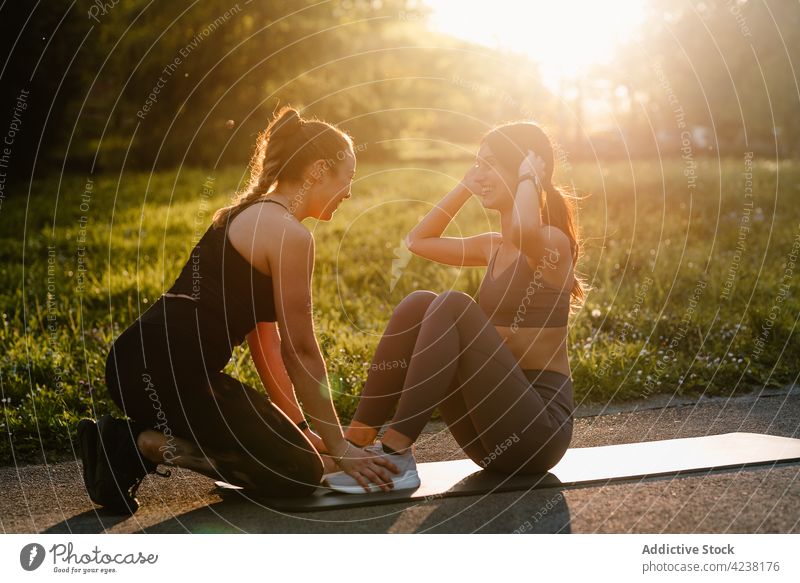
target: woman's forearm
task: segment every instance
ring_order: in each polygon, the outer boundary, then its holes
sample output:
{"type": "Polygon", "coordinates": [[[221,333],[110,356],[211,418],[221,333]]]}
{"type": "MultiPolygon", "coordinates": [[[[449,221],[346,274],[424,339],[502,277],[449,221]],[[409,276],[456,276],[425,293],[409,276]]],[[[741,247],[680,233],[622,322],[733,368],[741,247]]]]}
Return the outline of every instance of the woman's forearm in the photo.
{"type": "Polygon", "coordinates": [[[260,379],[271,401],[287,415],[294,423],[299,423],[304,417],[296,397],[292,383],[284,364],[280,351],[280,338],[273,324],[259,323],[258,327],[247,338],[250,349],[251,356],[260,379]]]}
{"type": "Polygon", "coordinates": [[[308,417],[314,424],[314,428],[324,442],[328,450],[335,456],[342,455],[347,446],[331,396],[325,364],[321,354],[295,354],[284,357],[286,368],[291,379],[304,410],[308,413],[308,417]]]}
{"type": "Polygon", "coordinates": [[[512,211],[511,232],[515,245],[520,248],[522,239],[525,234],[534,234],[538,233],[542,226],[540,206],[540,196],[535,186],[533,181],[529,180],[520,181],[517,187],[512,211]]]}
{"type": "MultiPolygon", "coordinates": [[[[276,374],[272,376],[272,383],[266,382],[262,376],[262,381],[272,402],[279,408],[294,422],[298,423],[304,419],[304,414],[299,404],[291,381],[281,361],[281,365],[276,374]]],[[[275,365],[271,365],[270,371],[274,371],[275,365]]]]}
{"type": "Polygon", "coordinates": [[[415,240],[440,237],[449,224],[461,208],[472,195],[463,183],[459,181],[459,184],[439,201],[434,208],[430,210],[416,226],[407,235],[406,240],[409,245],[415,240]]]}

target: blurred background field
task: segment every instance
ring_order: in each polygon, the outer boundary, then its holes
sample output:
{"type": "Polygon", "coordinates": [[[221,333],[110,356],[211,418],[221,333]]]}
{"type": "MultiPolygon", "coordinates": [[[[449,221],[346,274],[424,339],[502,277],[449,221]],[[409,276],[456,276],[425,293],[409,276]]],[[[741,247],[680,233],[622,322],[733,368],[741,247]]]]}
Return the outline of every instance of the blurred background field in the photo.
{"type": "MultiPolygon", "coordinates": [[[[0,461],[8,463],[72,455],[71,434],[78,418],[114,410],[104,391],[103,368],[110,342],[170,285],[214,211],[244,185],[253,144],[276,108],[286,103],[342,126],[356,141],[359,163],[353,195],[327,224],[308,222],[317,240],[314,319],[342,419],[351,416],[375,345],[394,305],[413,289],[459,289],[475,295],[484,269],[452,269],[409,256],[400,241],[421,215],[464,175],[482,134],[497,123],[532,118],[543,125],[556,143],[559,182],[576,192],[584,251],[578,266],[591,287],[585,307],[570,319],[569,347],[577,402],[614,403],[660,395],[732,395],[796,381],[797,259],[800,252],[800,91],[795,72],[800,61],[800,5],[794,2],[726,0],[551,2],[408,0],[109,2],[53,0],[47,3],[5,3],[0,6],[0,40],[5,58],[0,74],[0,388],[2,403],[0,461]]],[[[449,232],[471,234],[499,227],[474,199],[461,212],[449,232]]],[[[227,369],[257,387],[259,382],[243,347],[227,369]]]]}

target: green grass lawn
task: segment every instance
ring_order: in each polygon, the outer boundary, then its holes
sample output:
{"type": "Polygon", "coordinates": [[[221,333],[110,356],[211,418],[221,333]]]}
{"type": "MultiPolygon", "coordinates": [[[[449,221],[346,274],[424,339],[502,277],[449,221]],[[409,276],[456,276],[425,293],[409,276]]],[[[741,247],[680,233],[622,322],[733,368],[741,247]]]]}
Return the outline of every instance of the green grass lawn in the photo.
{"type": "MultiPolygon", "coordinates": [[[[695,176],[685,176],[683,161],[575,165],[562,172],[562,180],[573,182],[581,196],[579,219],[586,245],[579,266],[592,287],[583,311],[571,317],[569,342],[576,402],[617,402],[659,394],[726,395],[794,382],[800,344],[793,332],[798,313],[796,262],[800,245],[800,169],[796,163],[754,163],[751,195],[744,160],[700,161],[695,176]]],[[[169,287],[216,208],[226,202],[242,177],[239,168],[215,173],[212,196],[203,193],[207,173],[201,170],[142,174],[64,177],[34,182],[29,198],[23,187],[10,194],[0,209],[0,318],[2,407],[0,458],[4,464],[72,454],[75,424],[84,415],[98,415],[116,409],[106,396],[103,375],[106,354],[113,339],[169,287]]],[[[306,221],[318,241],[314,290],[316,323],[338,409],[344,421],[352,414],[375,346],[394,305],[415,289],[476,291],[485,269],[456,269],[407,256],[399,242],[429,206],[451,188],[466,168],[467,162],[427,166],[360,165],[352,195],[329,224],[306,221]]],[[[498,227],[496,216],[485,214],[477,201],[471,200],[448,232],[470,234],[498,227]]],[[[260,386],[245,347],[239,347],[227,369],[254,386],[260,386]]]]}

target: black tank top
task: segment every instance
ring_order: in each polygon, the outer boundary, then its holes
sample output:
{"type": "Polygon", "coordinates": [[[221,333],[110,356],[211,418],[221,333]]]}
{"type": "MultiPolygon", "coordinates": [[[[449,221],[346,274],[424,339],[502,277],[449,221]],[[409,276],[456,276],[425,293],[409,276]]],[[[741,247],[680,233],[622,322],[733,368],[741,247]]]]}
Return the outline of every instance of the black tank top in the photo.
{"type": "MultiPolygon", "coordinates": [[[[229,218],[225,226],[216,227],[212,224],[194,247],[187,262],[173,284],[159,302],[193,302],[204,344],[224,348],[226,352],[242,343],[258,322],[276,322],[276,315],[271,277],[260,272],[234,248],[227,236],[228,228],[233,217],[253,204],[271,202],[286,207],[276,200],[263,199],[236,210],[229,218]]],[[[147,320],[147,312],[141,319],[147,320]]],[[[159,314],[152,314],[157,319],[159,314]]]]}

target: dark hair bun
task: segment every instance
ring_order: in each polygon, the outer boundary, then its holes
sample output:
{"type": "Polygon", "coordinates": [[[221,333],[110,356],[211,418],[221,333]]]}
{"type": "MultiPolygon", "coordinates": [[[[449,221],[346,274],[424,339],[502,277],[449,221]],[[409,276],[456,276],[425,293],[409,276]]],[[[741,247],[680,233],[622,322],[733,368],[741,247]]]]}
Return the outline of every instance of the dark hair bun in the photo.
{"type": "Polygon", "coordinates": [[[303,121],[298,112],[298,111],[291,107],[285,106],[277,113],[270,125],[270,135],[295,132],[302,125],[303,121]]]}

